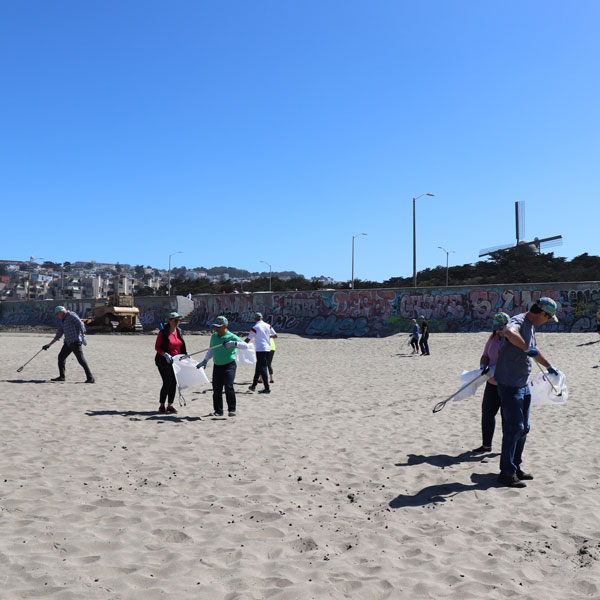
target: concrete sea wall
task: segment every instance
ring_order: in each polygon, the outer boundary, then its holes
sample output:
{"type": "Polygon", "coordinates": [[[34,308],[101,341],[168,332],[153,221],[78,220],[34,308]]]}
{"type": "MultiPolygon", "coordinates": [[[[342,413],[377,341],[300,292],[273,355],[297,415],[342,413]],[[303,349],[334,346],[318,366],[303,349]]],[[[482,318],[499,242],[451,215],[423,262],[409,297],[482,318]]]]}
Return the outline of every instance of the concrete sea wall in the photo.
{"type": "MultiPolygon", "coordinates": [[[[175,310],[187,316],[185,328],[194,330],[209,329],[217,315],[226,315],[233,331],[247,331],[253,323],[253,314],[259,310],[277,331],[317,337],[378,337],[409,331],[411,319],[425,315],[432,332],[474,332],[491,330],[493,315],[500,311],[513,315],[527,310],[541,296],[549,296],[557,302],[559,323],[546,324],[542,331],[581,332],[596,330],[596,312],[600,304],[600,282],[426,288],[325,291],[241,294],[199,294],[189,300],[183,296],[159,297],[135,297],[135,303],[140,309],[140,319],[145,330],[155,329],[168,311],[175,310]]],[[[20,301],[0,303],[0,325],[57,325],[53,308],[62,301],[20,301]]],[[[63,304],[83,317],[92,306],[90,300],[62,300],[63,304]]]]}

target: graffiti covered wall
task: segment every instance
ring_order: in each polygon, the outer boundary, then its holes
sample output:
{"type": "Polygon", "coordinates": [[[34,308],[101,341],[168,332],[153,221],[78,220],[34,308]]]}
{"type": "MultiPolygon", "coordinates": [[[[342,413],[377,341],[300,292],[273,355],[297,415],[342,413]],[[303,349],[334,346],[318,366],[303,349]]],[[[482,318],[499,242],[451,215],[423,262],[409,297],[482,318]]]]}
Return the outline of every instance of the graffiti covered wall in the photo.
{"type": "Polygon", "coordinates": [[[198,295],[193,298],[195,306],[188,325],[191,329],[209,328],[217,315],[224,315],[229,319],[231,330],[247,331],[253,323],[253,315],[258,310],[277,331],[313,336],[334,337],[364,336],[379,337],[410,330],[411,319],[426,316],[432,332],[474,332],[491,330],[493,315],[500,311],[513,315],[527,311],[540,296],[548,296],[557,301],[559,324],[545,325],[543,331],[571,332],[596,331],[596,311],[600,303],[600,282],[577,283],[536,285],[403,289],[348,290],[247,294],[198,295]]]}
{"type": "MultiPolygon", "coordinates": [[[[202,294],[193,297],[193,302],[180,296],[166,297],[135,297],[135,303],[140,310],[140,319],[145,330],[155,329],[168,311],[175,310],[188,317],[184,326],[193,330],[210,329],[217,315],[226,315],[233,331],[248,331],[254,322],[253,313],[260,311],[277,331],[319,337],[380,337],[410,330],[412,319],[425,316],[429,323],[431,332],[474,332],[491,330],[493,315],[500,311],[513,315],[527,311],[540,296],[549,296],[557,302],[559,323],[546,324],[542,331],[581,332],[596,330],[596,312],[600,304],[600,282],[531,285],[401,289],[347,290],[244,294],[202,294]]],[[[59,301],[1,302],[0,309],[0,325],[58,325],[53,309],[59,301]]],[[[92,300],[64,300],[63,304],[83,317],[92,307],[92,300]]]]}

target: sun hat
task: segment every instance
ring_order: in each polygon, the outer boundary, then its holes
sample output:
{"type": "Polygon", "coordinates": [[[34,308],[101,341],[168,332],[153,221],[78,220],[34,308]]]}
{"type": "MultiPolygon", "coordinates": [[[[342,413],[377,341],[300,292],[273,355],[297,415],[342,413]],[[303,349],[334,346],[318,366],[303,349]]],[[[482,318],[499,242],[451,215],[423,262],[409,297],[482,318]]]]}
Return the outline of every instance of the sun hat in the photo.
{"type": "Polygon", "coordinates": [[[59,312],[66,311],[66,308],[64,306],[60,305],[59,305],[55,307],[55,314],[58,314],[59,312]]]}
{"type": "Polygon", "coordinates": [[[228,326],[228,319],[223,316],[219,316],[215,319],[215,323],[211,324],[215,327],[226,326],[228,326]]]}
{"type": "Polygon", "coordinates": [[[510,319],[509,315],[503,312],[499,312],[494,316],[493,321],[493,330],[495,331],[499,330],[502,326],[506,325],[510,319]]]}
{"type": "Polygon", "coordinates": [[[556,316],[557,306],[556,302],[552,299],[548,297],[540,297],[536,303],[544,312],[548,313],[555,322],[558,322],[558,318],[556,316]]]}
{"type": "Polygon", "coordinates": [[[178,312],[175,311],[168,313],[166,316],[167,319],[181,319],[183,318],[178,312]]]}

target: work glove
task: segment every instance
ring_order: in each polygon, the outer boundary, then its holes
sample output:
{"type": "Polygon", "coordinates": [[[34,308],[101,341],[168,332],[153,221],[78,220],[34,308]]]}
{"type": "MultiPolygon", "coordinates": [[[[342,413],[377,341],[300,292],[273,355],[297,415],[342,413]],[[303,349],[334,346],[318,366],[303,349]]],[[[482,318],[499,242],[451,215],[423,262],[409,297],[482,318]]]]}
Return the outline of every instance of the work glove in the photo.
{"type": "Polygon", "coordinates": [[[206,368],[207,364],[207,359],[203,360],[199,363],[197,364],[196,368],[198,369],[202,368],[206,368]]]}
{"type": "Polygon", "coordinates": [[[46,351],[50,348],[51,344],[47,344],[43,346],[42,349],[46,351]]]}
{"type": "Polygon", "coordinates": [[[551,365],[547,367],[547,372],[550,374],[554,375],[558,375],[559,374],[557,370],[551,365]]]}
{"type": "Polygon", "coordinates": [[[534,357],[538,356],[539,352],[538,350],[534,348],[530,348],[524,353],[529,357],[534,357]]]}
{"type": "Polygon", "coordinates": [[[230,340],[223,343],[223,346],[228,349],[233,347],[237,347],[237,342],[233,340],[230,340]]]}
{"type": "Polygon", "coordinates": [[[489,370],[489,365],[481,364],[480,366],[482,376],[483,375],[485,375],[489,370]]]}
{"type": "Polygon", "coordinates": [[[163,356],[167,361],[170,365],[171,364],[173,363],[173,359],[171,355],[165,352],[163,356]]]}
{"type": "Polygon", "coordinates": [[[87,346],[87,339],[84,337],[82,337],[82,344],[83,346],[87,346]]]}

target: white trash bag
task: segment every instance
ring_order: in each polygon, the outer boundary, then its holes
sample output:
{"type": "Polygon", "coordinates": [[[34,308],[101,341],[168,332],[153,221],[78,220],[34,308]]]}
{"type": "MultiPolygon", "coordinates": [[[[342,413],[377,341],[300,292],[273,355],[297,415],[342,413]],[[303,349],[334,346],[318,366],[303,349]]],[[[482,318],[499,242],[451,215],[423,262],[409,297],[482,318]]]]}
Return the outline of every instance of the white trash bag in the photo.
{"type": "Polygon", "coordinates": [[[561,404],[566,402],[568,398],[568,392],[566,384],[566,376],[560,370],[556,376],[546,372],[539,372],[529,383],[531,394],[531,404],[545,405],[550,404],[561,404]]]}
{"type": "Polygon", "coordinates": [[[196,386],[208,384],[211,383],[203,368],[197,369],[196,366],[199,363],[190,357],[184,357],[187,355],[177,355],[173,357],[173,368],[177,381],[178,386],[180,390],[196,386]]]}
{"type": "Polygon", "coordinates": [[[236,359],[236,363],[239,365],[245,365],[256,366],[256,355],[255,348],[253,343],[249,343],[247,349],[237,348],[236,359]]]}
{"type": "Polygon", "coordinates": [[[494,366],[489,371],[482,375],[481,369],[478,369],[470,371],[463,371],[461,375],[461,388],[457,394],[453,397],[453,401],[458,401],[471,396],[474,395],[478,388],[490,378],[493,376],[494,370],[494,366]]]}

